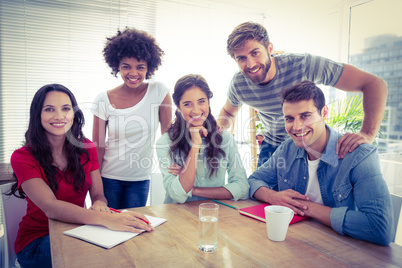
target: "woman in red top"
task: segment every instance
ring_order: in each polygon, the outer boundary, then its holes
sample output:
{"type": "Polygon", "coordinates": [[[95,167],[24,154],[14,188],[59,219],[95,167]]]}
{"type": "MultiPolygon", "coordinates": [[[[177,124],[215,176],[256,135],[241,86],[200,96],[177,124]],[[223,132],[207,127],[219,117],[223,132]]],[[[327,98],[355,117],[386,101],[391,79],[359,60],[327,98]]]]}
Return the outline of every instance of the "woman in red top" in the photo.
{"type": "Polygon", "coordinates": [[[21,267],[51,267],[51,260],[48,223],[48,218],[72,223],[102,225],[113,230],[139,232],[139,228],[149,231],[153,230],[152,226],[146,224],[141,219],[146,220],[145,216],[137,212],[113,213],[107,206],[107,201],[104,196],[102,183],[99,171],[96,149],[93,143],[84,137],[82,130],[84,119],[82,111],[78,107],[75,98],[69,89],[59,84],[48,84],[39,89],[33,98],[30,109],[30,117],[28,129],[25,134],[25,146],[15,151],[11,157],[11,163],[17,182],[13,185],[12,194],[27,199],[27,213],[22,219],[15,243],[15,250],[21,267]],[[93,204],[89,210],[84,208],[85,198],[88,190],[93,204]]]}

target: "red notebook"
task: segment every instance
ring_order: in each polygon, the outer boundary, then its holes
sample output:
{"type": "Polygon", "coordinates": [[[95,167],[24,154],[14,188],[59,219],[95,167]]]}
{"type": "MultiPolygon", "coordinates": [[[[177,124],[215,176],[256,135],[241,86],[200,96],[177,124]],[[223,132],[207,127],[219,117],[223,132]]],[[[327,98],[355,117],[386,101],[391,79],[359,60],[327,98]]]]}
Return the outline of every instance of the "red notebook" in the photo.
{"type": "MultiPolygon", "coordinates": [[[[271,205],[267,203],[263,203],[265,204],[262,204],[245,208],[239,209],[239,213],[243,215],[248,216],[252,218],[256,219],[263,222],[266,222],[265,217],[265,213],[264,209],[265,207],[271,205]]],[[[299,222],[308,218],[307,216],[303,216],[297,215],[295,214],[291,222],[289,223],[291,224],[299,222]]]]}

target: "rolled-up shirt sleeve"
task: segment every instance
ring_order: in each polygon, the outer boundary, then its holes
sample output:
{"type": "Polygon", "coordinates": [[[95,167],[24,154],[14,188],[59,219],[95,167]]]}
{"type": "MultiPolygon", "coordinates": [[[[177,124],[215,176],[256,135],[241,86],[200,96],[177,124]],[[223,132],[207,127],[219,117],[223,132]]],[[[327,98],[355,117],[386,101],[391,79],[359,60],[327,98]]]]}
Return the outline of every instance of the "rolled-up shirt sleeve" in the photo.
{"type": "Polygon", "coordinates": [[[275,163],[278,163],[278,158],[284,146],[280,146],[270,158],[254,172],[249,176],[248,180],[250,187],[249,194],[251,199],[255,199],[254,195],[257,190],[262,187],[266,187],[278,191],[277,167],[275,163]]]}
{"type": "Polygon", "coordinates": [[[241,160],[238,150],[237,146],[233,137],[230,133],[225,131],[221,134],[224,138],[224,143],[227,139],[228,143],[227,142],[228,148],[226,151],[228,162],[227,172],[228,174],[228,184],[223,186],[232,194],[234,200],[236,201],[240,199],[247,199],[248,197],[249,185],[247,179],[247,175],[241,160]]]}
{"type": "Polygon", "coordinates": [[[330,216],[331,223],[331,227],[340,234],[347,235],[360,239],[366,240],[381,245],[388,245],[392,240],[393,235],[392,222],[393,222],[392,215],[393,215],[390,195],[386,184],[382,177],[377,154],[374,151],[363,159],[351,172],[351,183],[354,189],[347,193],[339,194],[339,196],[345,196],[353,193],[355,202],[356,209],[351,209],[346,206],[332,208],[330,216]]]}

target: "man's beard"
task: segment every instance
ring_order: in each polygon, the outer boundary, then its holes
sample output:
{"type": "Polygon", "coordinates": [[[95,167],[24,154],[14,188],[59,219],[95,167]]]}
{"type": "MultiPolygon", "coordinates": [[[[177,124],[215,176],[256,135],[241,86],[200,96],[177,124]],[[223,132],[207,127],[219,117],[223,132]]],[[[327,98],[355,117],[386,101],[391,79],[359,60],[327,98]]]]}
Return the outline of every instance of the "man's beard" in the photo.
{"type": "Polygon", "coordinates": [[[262,75],[257,76],[253,76],[253,78],[247,71],[246,76],[250,78],[254,84],[262,84],[266,83],[264,82],[267,76],[267,75],[272,63],[271,57],[269,55],[268,60],[264,65],[260,66],[262,70],[262,75]]]}

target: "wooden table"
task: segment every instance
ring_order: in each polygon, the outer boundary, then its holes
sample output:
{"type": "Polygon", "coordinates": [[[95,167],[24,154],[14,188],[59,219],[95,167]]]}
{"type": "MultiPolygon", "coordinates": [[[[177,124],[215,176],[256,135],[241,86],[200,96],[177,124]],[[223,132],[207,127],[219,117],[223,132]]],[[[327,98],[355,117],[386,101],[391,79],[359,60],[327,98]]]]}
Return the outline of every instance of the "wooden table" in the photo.
{"type": "MultiPolygon", "coordinates": [[[[290,225],[285,242],[272,242],[267,237],[265,223],[240,215],[238,211],[220,204],[218,246],[217,251],[210,253],[201,252],[198,248],[198,205],[203,202],[196,201],[183,204],[176,204],[158,205],[131,209],[146,214],[166,218],[167,222],[157,228],[152,232],[142,234],[128,241],[108,250],[102,248],[69,236],[63,235],[63,231],[79,226],[49,219],[53,268],[70,267],[222,267],[352,267],[402,267],[402,247],[395,244],[387,246],[380,246],[346,236],[341,236],[331,229],[313,220],[308,220],[290,225]]],[[[241,208],[261,204],[257,201],[247,200],[234,202],[225,200],[226,203],[241,208]]]]}

